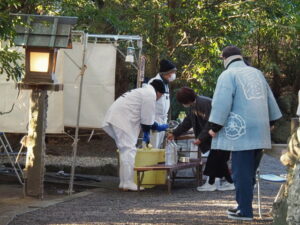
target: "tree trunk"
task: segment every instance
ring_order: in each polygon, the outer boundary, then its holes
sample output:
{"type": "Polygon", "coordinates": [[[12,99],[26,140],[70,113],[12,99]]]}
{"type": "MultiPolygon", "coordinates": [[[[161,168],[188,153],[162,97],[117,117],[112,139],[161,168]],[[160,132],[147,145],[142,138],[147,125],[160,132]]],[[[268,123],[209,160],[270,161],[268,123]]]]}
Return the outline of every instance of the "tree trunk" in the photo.
{"type": "Polygon", "coordinates": [[[119,54],[117,54],[116,70],[115,85],[115,99],[116,99],[121,95],[129,90],[129,85],[130,81],[128,75],[128,70],[126,67],[126,63],[124,62],[124,58],[119,54]]]}
{"type": "Polygon", "coordinates": [[[146,68],[145,66],[146,72],[147,70],[149,74],[148,77],[150,78],[154,77],[157,73],[158,72],[158,68],[157,67],[159,59],[159,55],[157,50],[155,47],[156,47],[158,43],[159,33],[159,16],[156,12],[153,22],[153,28],[151,40],[154,46],[154,51],[152,50],[150,53],[150,57],[146,59],[150,60],[147,62],[146,60],[146,68]],[[147,69],[147,65],[149,66],[147,69]]]}
{"type": "Polygon", "coordinates": [[[175,9],[176,11],[177,1],[179,0],[169,0],[168,2],[169,14],[169,18],[171,26],[167,34],[167,44],[169,55],[175,47],[176,46],[174,34],[176,34],[176,28],[175,26],[176,22],[175,9]]]}

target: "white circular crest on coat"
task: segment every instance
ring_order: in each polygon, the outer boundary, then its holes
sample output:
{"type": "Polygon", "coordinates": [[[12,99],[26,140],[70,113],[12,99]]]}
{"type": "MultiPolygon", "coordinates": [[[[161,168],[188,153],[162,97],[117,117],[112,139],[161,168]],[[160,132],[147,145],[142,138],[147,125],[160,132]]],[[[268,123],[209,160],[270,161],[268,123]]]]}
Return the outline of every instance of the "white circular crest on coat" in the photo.
{"type": "Polygon", "coordinates": [[[264,91],[263,84],[259,76],[259,74],[257,71],[253,72],[252,70],[248,69],[249,70],[245,70],[237,71],[241,74],[238,77],[239,80],[242,86],[244,94],[247,100],[258,99],[263,99],[265,96],[264,91]]]}
{"type": "Polygon", "coordinates": [[[235,140],[239,138],[243,135],[246,134],[246,124],[244,119],[239,115],[232,112],[231,112],[229,117],[225,125],[224,129],[226,138],[230,139],[231,140],[235,140]]]}

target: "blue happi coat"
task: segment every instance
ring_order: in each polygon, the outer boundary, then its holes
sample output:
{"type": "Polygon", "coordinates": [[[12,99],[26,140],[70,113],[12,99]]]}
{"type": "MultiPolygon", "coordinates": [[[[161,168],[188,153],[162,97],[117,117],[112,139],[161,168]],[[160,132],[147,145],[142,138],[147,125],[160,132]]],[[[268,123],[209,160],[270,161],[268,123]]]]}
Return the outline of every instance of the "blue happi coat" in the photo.
{"type": "Polygon", "coordinates": [[[224,126],[213,139],[211,149],[217,149],[235,151],[258,149],[271,148],[270,127],[269,122],[279,119],[282,115],[271,90],[261,71],[255,68],[248,66],[242,61],[235,61],[230,64],[227,70],[222,73],[218,79],[216,89],[214,93],[212,104],[212,108],[209,121],[224,126]]]}

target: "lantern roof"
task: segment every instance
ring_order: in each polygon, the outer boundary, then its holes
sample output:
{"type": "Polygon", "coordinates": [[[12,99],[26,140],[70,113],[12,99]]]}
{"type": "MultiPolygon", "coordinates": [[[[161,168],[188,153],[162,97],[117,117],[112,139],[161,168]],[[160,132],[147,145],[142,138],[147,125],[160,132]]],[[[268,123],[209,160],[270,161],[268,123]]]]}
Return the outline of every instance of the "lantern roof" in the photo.
{"type": "Polygon", "coordinates": [[[78,17],[56,16],[47,16],[27,14],[10,14],[19,18],[20,18],[22,22],[21,24],[16,26],[16,34],[14,42],[17,46],[34,47],[64,48],[71,48],[71,32],[72,26],[76,24],[78,17]]]}

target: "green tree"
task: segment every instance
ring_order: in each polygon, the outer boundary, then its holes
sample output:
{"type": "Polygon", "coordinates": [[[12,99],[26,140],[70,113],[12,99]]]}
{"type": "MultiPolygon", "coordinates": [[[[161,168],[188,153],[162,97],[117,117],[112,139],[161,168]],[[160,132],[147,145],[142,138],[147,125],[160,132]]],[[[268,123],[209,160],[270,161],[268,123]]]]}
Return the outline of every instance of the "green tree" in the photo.
{"type": "Polygon", "coordinates": [[[95,19],[95,14],[93,14],[93,8],[95,12],[96,7],[93,7],[94,3],[92,1],[76,0],[66,0],[62,1],[56,0],[25,0],[27,1],[19,0],[1,0],[0,3],[0,74],[6,73],[8,79],[13,79],[14,81],[18,81],[24,73],[24,65],[20,63],[24,56],[11,48],[13,45],[13,40],[15,33],[15,25],[19,24],[19,21],[10,15],[12,13],[37,14],[48,15],[64,15],[69,16],[78,14],[80,19],[80,29],[89,30],[91,21],[95,19]]]}
{"type": "Polygon", "coordinates": [[[22,55],[21,55],[15,51],[10,50],[9,47],[13,45],[11,41],[14,34],[14,25],[17,21],[12,19],[9,14],[21,6],[20,2],[11,0],[0,1],[0,59],[0,74],[6,73],[8,79],[12,79],[16,81],[19,80],[23,72],[23,66],[18,64],[20,63],[17,61],[22,59],[22,55]]]}
{"type": "MultiPolygon", "coordinates": [[[[242,48],[244,52],[251,60],[252,64],[265,72],[276,94],[280,92],[283,83],[287,85],[298,79],[299,70],[297,66],[299,58],[299,34],[293,26],[299,13],[299,1],[288,1],[278,0],[274,1],[260,0],[235,1],[231,0],[224,1],[174,0],[151,0],[145,1],[137,0],[109,1],[98,1],[100,22],[106,24],[102,30],[120,34],[138,34],[144,37],[144,50],[147,57],[146,76],[154,76],[157,70],[158,60],[163,57],[171,58],[178,65],[180,78],[177,82],[177,86],[187,83],[200,93],[211,96],[218,76],[223,69],[219,58],[220,50],[228,44],[234,44],[242,48]]],[[[299,88],[299,82],[294,82],[294,92],[299,88]]]]}
{"type": "Polygon", "coordinates": [[[179,69],[178,73],[179,79],[174,83],[174,88],[188,84],[201,94],[212,96],[216,80],[223,69],[223,65],[219,59],[220,50],[228,44],[234,44],[240,47],[251,60],[252,64],[265,72],[277,97],[281,92],[282,86],[291,86],[295,94],[300,85],[299,66],[299,1],[295,0],[237,0],[141,0],[48,0],[44,1],[38,0],[3,0],[1,4],[1,33],[1,39],[6,40],[13,35],[12,25],[8,18],[9,12],[15,12],[71,16],[79,16],[77,28],[92,33],[127,34],[137,34],[142,36],[144,41],[144,53],[147,57],[146,76],[151,77],[155,75],[158,69],[158,63],[160,58],[168,58],[174,61],[179,69]]]}

